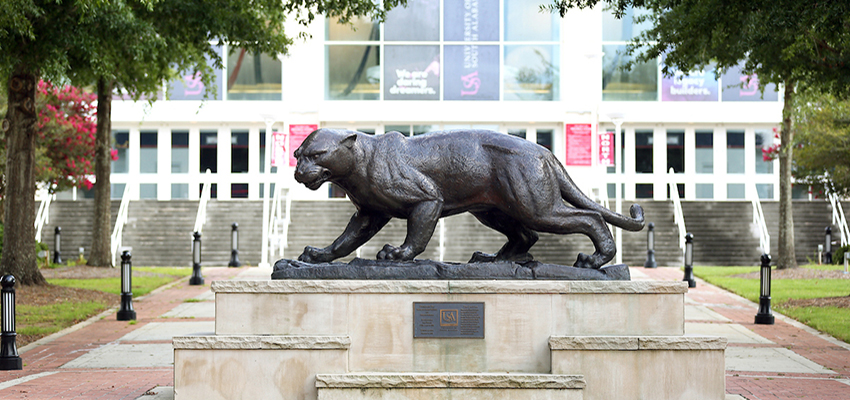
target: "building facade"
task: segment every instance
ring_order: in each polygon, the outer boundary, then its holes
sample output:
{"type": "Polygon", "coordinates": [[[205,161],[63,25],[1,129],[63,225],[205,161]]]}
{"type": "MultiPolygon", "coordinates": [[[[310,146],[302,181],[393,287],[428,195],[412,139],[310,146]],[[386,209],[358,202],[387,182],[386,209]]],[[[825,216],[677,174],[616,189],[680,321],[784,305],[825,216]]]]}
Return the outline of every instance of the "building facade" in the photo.
{"type": "MultiPolygon", "coordinates": [[[[328,185],[314,192],[294,183],[293,167],[282,152],[280,167],[269,167],[266,144],[284,143],[289,154],[313,127],[346,128],[372,134],[398,131],[410,136],[443,129],[484,128],[519,136],[549,148],[585,192],[623,198],[668,199],[668,182],[676,183],[681,197],[687,200],[734,200],[756,195],[762,199],[778,199],[778,164],[762,159],[762,149],[773,145],[783,105],[774,85],[760,86],[757,77],[746,77],[738,70],[716,72],[712,69],[667,77],[661,75],[661,61],[640,64],[628,72],[617,68],[630,60],[621,53],[627,42],[644,28],[633,23],[634,12],[619,21],[602,8],[570,12],[565,18],[538,12],[539,0],[410,0],[408,8],[392,10],[383,25],[362,20],[346,25],[322,19],[308,27],[286,26],[289,32],[305,31],[311,38],[296,41],[289,54],[275,58],[221,46],[225,68],[216,71],[216,87],[207,92],[195,75],[186,72],[181,80],[166,83],[161,99],[153,103],[125,101],[113,102],[113,138],[118,154],[111,175],[113,197],[120,197],[127,184],[134,199],[198,199],[206,169],[210,169],[216,199],[261,199],[268,183],[290,187],[293,198],[318,199],[344,195],[328,185]]],[[[806,198],[805,190],[796,190],[795,197],[806,198]]]]}

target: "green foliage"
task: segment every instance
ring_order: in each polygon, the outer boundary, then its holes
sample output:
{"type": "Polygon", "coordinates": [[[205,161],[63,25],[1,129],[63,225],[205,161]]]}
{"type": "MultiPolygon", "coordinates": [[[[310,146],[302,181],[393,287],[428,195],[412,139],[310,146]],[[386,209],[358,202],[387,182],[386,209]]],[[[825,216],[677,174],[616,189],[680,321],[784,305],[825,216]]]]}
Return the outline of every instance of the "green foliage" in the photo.
{"type": "Polygon", "coordinates": [[[841,265],[843,269],[844,260],[844,256],[849,250],[850,252],[850,245],[846,246],[841,246],[836,248],[833,254],[833,264],[840,265],[841,265]]]}
{"type": "MultiPolygon", "coordinates": [[[[778,306],[790,299],[803,299],[847,296],[850,285],[846,280],[838,279],[772,279],[771,292],[772,304],[778,306]]],[[[733,292],[754,302],[758,302],[760,286],[759,278],[749,279],[734,276],[759,271],[759,267],[694,267],[694,274],[712,284],[733,292]]]]}
{"type": "Polygon", "coordinates": [[[801,91],[795,106],[795,113],[797,117],[795,123],[795,155],[793,175],[798,183],[813,186],[814,193],[822,198],[829,193],[836,193],[842,196],[850,196],[850,100],[841,100],[830,94],[821,93],[813,90],[801,91]]]}
{"type": "Polygon", "coordinates": [[[850,309],[835,307],[778,307],[777,311],[785,315],[793,318],[820,331],[825,332],[845,342],[850,343],[850,309]]]}
{"type": "Polygon", "coordinates": [[[20,305],[16,307],[16,313],[17,333],[28,335],[51,334],[61,330],[86,319],[93,315],[106,309],[104,304],[97,302],[79,302],[71,300],[62,303],[40,306],[32,306],[20,305]]]}

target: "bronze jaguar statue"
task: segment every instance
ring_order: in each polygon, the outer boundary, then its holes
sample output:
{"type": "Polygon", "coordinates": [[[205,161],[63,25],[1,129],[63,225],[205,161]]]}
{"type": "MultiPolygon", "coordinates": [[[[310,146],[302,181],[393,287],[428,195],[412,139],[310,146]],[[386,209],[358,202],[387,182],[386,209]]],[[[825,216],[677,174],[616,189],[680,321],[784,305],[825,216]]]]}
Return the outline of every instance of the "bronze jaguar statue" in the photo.
{"type": "Polygon", "coordinates": [[[494,255],[476,254],[471,261],[532,261],[529,250],[538,239],[537,231],[561,234],[580,233],[589,237],[595,247],[593,255],[579,254],[574,267],[598,268],[612,260],[616,253],[615,244],[606,222],[627,230],[638,231],[644,227],[643,209],[635,203],[630,209],[631,218],[610,211],[585,196],[575,185],[560,162],[545,148],[523,139],[488,130],[458,130],[434,132],[425,135],[408,138],[397,132],[374,136],[352,131],[320,129],[311,133],[294,153],[297,160],[295,179],[314,191],[326,182],[333,182],[345,191],[357,209],[344,231],[330,246],[324,248],[306,247],[298,260],[311,263],[329,262],[349,254],[365,243],[384,227],[392,217],[407,219],[407,235],[403,244],[397,247],[387,244],[377,255],[378,259],[409,261],[424,251],[440,218],[468,211],[483,224],[504,234],[509,241],[494,255]]]}

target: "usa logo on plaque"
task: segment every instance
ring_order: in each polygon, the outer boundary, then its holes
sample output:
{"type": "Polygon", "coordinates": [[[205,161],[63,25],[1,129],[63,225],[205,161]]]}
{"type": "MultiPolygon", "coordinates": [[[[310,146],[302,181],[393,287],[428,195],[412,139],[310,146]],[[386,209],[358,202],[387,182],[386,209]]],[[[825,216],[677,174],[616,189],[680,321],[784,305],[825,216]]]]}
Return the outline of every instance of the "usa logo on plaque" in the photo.
{"type": "Polygon", "coordinates": [[[440,309],[440,326],[458,326],[458,309],[440,309]]]}
{"type": "Polygon", "coordinates": [[[414,302],[414,338],[484,338],[484,302],[414,302]]]}

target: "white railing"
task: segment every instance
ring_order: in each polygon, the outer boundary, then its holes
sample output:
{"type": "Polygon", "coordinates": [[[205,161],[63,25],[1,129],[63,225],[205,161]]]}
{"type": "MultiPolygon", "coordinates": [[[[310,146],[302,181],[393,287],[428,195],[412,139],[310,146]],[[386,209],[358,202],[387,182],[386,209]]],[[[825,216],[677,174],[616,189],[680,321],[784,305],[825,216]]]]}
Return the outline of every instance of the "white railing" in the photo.
{"type": "Polygon", "coordinates": [[[123,243],[123,228],[127,221],[129,204],[131,189],[131,185],[127,183],[124,190],[112,234],[111,235],[111,258],[112,266],[115,267],[117,260],[118,252],[123,243]]]}
{"type": "Polygon", "coordinates": [[[847,246],[850,241],[850,232],[839,197],[835,194],[830,194],[828,198],[832,207],[832,224],[838,226],[841,234],[841,246],[847,246]]]}
{"type": "Polygon", "coordinates": [[[40,243],[43,228],[45,224],[49,223],[49,208],[51,203],[55,198],[55,194],[50,194],[48,188],[42,188],[37,193],[37,197],[41,200],[34,224],[35,230],[35,241],[40,243]]]}
{"type": "Polygon", "coordinates": [[[752,204],[753,210],[753,223],[757,228],[759,235],[762,254],[770,254],[770,242],[771,240],[767,225],[765,216],[760,201],[755,183],[750,183],[747,191],[749,194],[748,196],[752,204]]]}
{"type": "Polygon", "coordinates": [[[684,251],[686,242],[685,237],[687,233],[681,203],[679,196],[677,184],[674,178],[674,169],[671,167],[668,173],[669,180],[668,184],[669,186],[670,196],[674,206],[674,220],[678,228],[679,238],[679,247],[684,251]]]}
{"type": "Polygon", "coordinates": [[[268,235],[269,241],[269,255],[273,257],[276,247],[280,258],[285,258],[285,249],[288,239],[288,228],[290,224],[291,199],[288,189],[281,186],[277,186],[275,192],[271,210],[271,215],[269,221],[269,231],[268,235]]]}
{"type": "Polygon", "coordinates": [[[204,178],[203,187],[199,202],[199,205],[193,230],[193,232],[201,233],[206,220],[206,212],[207,204],[210,198],[211,184],[211,173],[210,169],[207,169],[204,178]]]}

